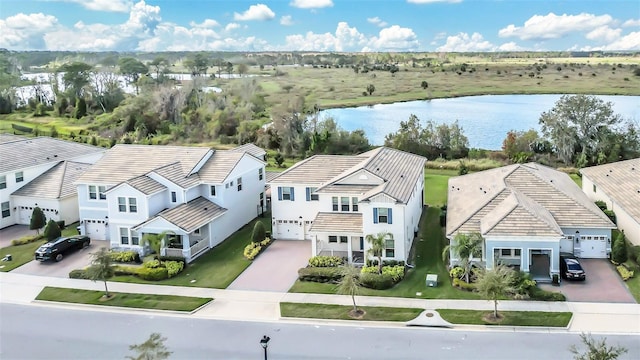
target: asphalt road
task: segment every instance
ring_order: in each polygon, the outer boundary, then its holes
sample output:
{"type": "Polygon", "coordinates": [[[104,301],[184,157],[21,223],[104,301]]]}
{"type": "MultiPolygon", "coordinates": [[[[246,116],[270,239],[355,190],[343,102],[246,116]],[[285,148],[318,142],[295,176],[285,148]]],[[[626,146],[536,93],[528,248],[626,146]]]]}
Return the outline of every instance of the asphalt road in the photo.
{"type": "MultiPolygon", "coordinates": [[[[262,359],[264,355],[259,341],[266,333],[271,339],[268,349],[269,359],[470,359],[571,359],[572,355],[568,349],[571,344],[580,344],[577,334],[534,332],[485,331],[470,331],[418,328],[340,326],[284,323],[236,322],[188,318],[181,315],[161,315],[137,312],[119,312],[1,303],[0,308],[0,358],[4,360],[15,359],[120,359],[133,354],[128,350],[129,345],[144,342],[152,332],[158,332],[168,338],[166,345],[173,353],[170,359],[262,359]]],[[[608,345],[619,344],[630,350],[620,359],[637,359],[640,352],[640,336],[608,336],[608,345]]]]}

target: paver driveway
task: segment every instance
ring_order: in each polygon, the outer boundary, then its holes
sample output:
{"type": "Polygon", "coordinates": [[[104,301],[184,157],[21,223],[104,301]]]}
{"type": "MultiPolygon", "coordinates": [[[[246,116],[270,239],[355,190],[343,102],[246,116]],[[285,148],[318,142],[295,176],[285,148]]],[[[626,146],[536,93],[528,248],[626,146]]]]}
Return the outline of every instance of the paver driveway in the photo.
{"type": "Polygon", "coordinates": [[[552,291],[558,291],[566,295],[567,301],[578,302],[600,302],[623,303],[637,303],[625,284],[617,273],[613,265],[606,259],[579,259],[587,275],[585,281],[572,281],[562,280],[560,287],[555,287],[547,284],[540,286],[545,289],[552,291]]]}
{"type": "Polygon", "coordinates": [[[46,261],[48,262],[31,261],[13,270],[11,270],[15,273],[41,276],[58,277],[68,277],[68,275],[71,270],[84,268],[90,264],[91,260],[91,254],[100,250],[100,248],[104,247],[108,248],[109,242],[107,241],[91,241],[91,245],[88,247],[65,255],[62,261],[58,262],[46,261]]]}
{"type": "Polygon", "coordinates": [[[227,289],[236,290],[270,291],[277,292],[287,292],[297,279],[298,273],[298,269],[307,266],[311,253],[311,241],[275,240],[265,251],[256,258],[253,262],[227,289]]]}

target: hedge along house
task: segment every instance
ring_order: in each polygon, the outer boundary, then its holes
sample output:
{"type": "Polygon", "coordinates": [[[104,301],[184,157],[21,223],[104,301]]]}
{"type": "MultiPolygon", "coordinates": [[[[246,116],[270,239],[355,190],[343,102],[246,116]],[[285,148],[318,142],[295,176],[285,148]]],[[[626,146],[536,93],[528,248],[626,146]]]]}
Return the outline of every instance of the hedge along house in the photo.
{"type": "Polygon", "coordinates": [[[618,230],[624,231],[627,238],[633,245],[640,245],[640,158],[580,169],[582,178],[582,191],[593,201],[603,201],[607,204],[607,208],[615,213],[618,230]]]}
{"type": "Polygon", "coordinates": [[[316,155],[299,162],[270,181],[272,192],[272,225],[274,238],[281,240],[306,240],[312,242],[312,256],[323,255],[342,257],[353,263],[364,263],[369,246],[365,239],[367,235],[376,235],[383,232],[393,235],[386,239],[383,259],[406,261],[418,227],[424,203],[424,166],[426,161],[424,157],[393,149],[382,147],[357,155],[316,155]]]}
{"type": "MultiPolygon", "coordinates": [[[[538,281],[549,281],[554,274],[559,274],[559,252],[571,253],[583,258],[607,258],[611,250],[611,229],[616,227],[609,219],[580,189],[567,174],[535,163],[512,165],[448,179],[448,204],[446,234],[451,243],[455,245],[455,236],[460,233],[479,232],[483,238],[482,254],[477,254],[476,262],[490,269],[499,261],[531,274],[538,281]]],[[[450,267],[458,264],[460,260],[450,253],[450,267]]]]}
{"type": "Polygon", "coordinates": [[[215,150],[203,147],[132,145],[116,145],[98,162],[82,175],[76,183],[81,215],[81,232],[96,240],[108,240],[112,248],[116,248],[144,252],[142,239],[144,234],[167,233],[161,248],[162,255],[183,257],[189,262],[220,243],[264,211],[265,204],[264,197],[264,161],[242,150],[215,150]]]}

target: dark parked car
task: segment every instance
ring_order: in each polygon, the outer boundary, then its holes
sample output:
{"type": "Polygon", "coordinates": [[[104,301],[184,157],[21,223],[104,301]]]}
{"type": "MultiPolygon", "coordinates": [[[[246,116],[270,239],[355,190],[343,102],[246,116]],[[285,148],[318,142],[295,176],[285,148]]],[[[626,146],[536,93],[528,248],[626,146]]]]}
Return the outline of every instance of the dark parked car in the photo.
{"type": "Polygon", "coordinates": [[[573,254],[567,253],[560,253],[560,264],[561,274],[564,279],[571,280],[586,280],[586,274],[579,261],[573,254]]]}
{"type": "Polygon", "coordinates": [[[44,244],[35,251],[35,260],[42,261],[52,260],[61,261],[65,255],[74,251],[85,248],[90,245],[90,238],[86,236],[73,236],[69,237],[62,237],[44,244]]]}

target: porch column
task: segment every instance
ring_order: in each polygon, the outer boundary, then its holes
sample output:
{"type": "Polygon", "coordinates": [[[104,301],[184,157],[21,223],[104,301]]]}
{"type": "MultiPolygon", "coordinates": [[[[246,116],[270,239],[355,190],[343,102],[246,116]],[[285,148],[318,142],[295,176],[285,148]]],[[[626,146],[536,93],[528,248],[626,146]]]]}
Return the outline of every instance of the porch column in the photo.
{"type": "Polygon", "coordinates": [[[311,236],[312,248],[312,257],[317,255],[317,235],[313,235],[311,236]]]}
{"type": "Polygon", "coordinates": [[[348,248],[347,247],[348,259],[348,263],[352,263],[353,258],[352,245],[352,236],[347,236],[348,240],[347,244],[348,248]]]}
{"type": "Polygon", "coordinates": [[[181,235],[182,242],[183,246],[183,254],[185,258],[189,259],[191,255],[190,252],[190,246],[191,248],[190,242],[189,235],[181,235]]]}

